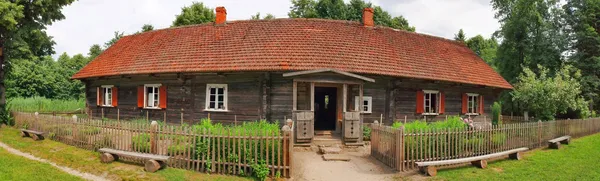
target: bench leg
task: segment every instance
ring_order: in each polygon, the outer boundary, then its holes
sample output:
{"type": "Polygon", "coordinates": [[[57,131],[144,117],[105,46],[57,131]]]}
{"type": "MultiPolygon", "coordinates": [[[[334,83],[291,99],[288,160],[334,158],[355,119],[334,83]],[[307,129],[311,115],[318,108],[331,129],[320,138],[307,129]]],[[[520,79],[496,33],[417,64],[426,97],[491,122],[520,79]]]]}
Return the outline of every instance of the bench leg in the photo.
{"type": "Polygon", "coordinates": [[[475,161],[471,162],[471,164],[479,168],[482,168],[483,169],[487,167],[487,161],[485,160],[477,160],[479,161],[475,161]]]}
{"type": "Polygon", "coordinates": [[[429,176],[436,176],[437,174],[437,170],[435,166],[423,166],[425,167],[420,167],[420,171],[426,175],[429,176]]]}
{"type": "Polygon", "coordinates": [[[116,155],[113,155],[109,153],[102,153],[101,156],[101,162],[105,163],[109,163],[116,160],[116,155]]]}
{"type": "Polygon", "coordinates": [[[145,164],[145,170],[148,172],[152,172],[152,173],[157,171],[157,170],[161,169],[161,168],[163,165],[164,164],[160,162],[155,160],[147,160],[145,164]]]}
{"type": "Polygon", "coordinates": [[[560,147],[561,143],[559,142],[554,142],[556,143],[551,143],[550,146],[550,148],[556,149],[560,149],[560,147]]]}
{"type": "Polygon", "coordinates": [[[516,152],[518,153],[509,154],[509,158],[512,159],[517,160],[521,160],[521,153],[520,152],[516,152]]]}
{"type": "Polygon", "coordinates": [[[22,137],[29,137],[30,135],[26,132],[22,131],[21,134],[22,137]]]}
{"type": "Polygon", "coordinates": [[[40,139],[37,134],[31,134],[31,138],[32,137],[34,141],[40,140],[40,139]]]}
{"type": "Polygon", "coordinates": [[[41,135],[34,134],[35,138],[34,136],[34,140],[38,141],[39,140],[44,140],[44,136],[40,134],[41,135]]]}
{"type": "Polygon", "coordinates": [[[566,139],[560,142],[562,144],[568,145],[570,141],[570,139],[566,139]]]}

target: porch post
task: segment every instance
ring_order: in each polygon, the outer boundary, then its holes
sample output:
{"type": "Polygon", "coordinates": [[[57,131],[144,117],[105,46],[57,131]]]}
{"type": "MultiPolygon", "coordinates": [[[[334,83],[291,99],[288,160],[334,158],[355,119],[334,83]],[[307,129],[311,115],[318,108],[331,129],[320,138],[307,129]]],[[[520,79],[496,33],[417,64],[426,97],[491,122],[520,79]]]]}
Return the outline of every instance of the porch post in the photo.
{"type": "Polygon", "coordinates": [[[314,93],[315,89],[315,84],[316,83],[312,82],[310,84],[310,90],[311,106],[311,111],[315,112],[314,111],[314,103],[315,105],[314,100],[315,102],[314,98],[315,92],[314,93]]]}
{"type": "Polygon", "coordinates": [[[296,111],[297,109],[297,82],[295,81],[293,81],[293,111],[296,111]]]}
{"type": "Polygon", "coordinates": [[[346,127],[345,123],[346,119],[345,119],[347,107],[347,92],[348,86],[347,84],[343,84],[343,104],[342,113],[343,113],[342,124],[342,141],[345,137],[345,132],[346,127]]]}

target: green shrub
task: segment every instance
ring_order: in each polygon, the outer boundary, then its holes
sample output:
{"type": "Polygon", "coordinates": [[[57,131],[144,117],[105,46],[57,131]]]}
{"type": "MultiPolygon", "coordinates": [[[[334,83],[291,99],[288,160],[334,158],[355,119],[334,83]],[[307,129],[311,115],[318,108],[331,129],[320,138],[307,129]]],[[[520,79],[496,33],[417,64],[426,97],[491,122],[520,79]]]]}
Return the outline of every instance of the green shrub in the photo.
{"type": "Polygon", "coordinates": [[[491,140],[493,144],[493,145],[498,146],[504,145],[506,143],[507,139],[507,135],[504,133],[497,133],[492,136],[492,140],[491,140]]]}
{"type": "Polygon", "coordinates": [[[0,106],[0,125],[3,124],[10,126],[13,126],[14,124],[14,119],[10,113],[11,109],[10,101],[3,106],[0,106]]]}
{"type": "Polygon", "coordinates": [[[431,128],[440,129],[444,129],[461,128],[465,128],[466,126],[466,125],[461,119],[459,116],[451,116],[446,119],[448,120],[435,122],[431,124],[430,125],[431,128]]]}
{"type": "Polygon", "coordinates": [[[501,113],[501,108],[502,110],[500,103],[496,102],[495,101],[492,107],[492,125],[502,125],[500,117],[501,113]]]}
{"type": "Polygon", "coordinates": [[[145,133],[141,134],[139,134],[135,136],[132,137],[132,149],[134,149],[136,151],[147,153],[151,152],[150,151],[150,135],[145,133]]]}
{"type": "Polygon", "coordinates": [[[372,131],[370,127],[368,126],[363,126],[363,140],[368,141],[370,140],[371,136],[371,131],[372,131]]]}
{"type": "Polygon", "coordinates": [[[269,170],[268,166],[265,162],[264,160],[259,160],[258,163],[252,164],[251,167],[254,175],[257,179],[261,181],[265,181],[270,171],[269,170]]]}

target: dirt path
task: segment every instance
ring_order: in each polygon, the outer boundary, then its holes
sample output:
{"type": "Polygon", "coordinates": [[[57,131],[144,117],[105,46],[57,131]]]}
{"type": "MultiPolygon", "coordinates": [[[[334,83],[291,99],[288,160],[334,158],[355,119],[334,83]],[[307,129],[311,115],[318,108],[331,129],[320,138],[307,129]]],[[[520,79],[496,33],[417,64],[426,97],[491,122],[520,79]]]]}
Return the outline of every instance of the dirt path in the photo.
{"type": "Polygon", "coordinates": [[[100,181],[106,181],[107,179],[91,174],[78,171],[67,167],[61,166],[47,160],[36,157],[28,153],[22,152],[19,150],[13,148],[1,142],[0,143],[0,147],[15,155],[21,156],[26,158],[44,163],[47,163],[67,173],[87,180],[100,181]]]}
{"type": "Polygon", "coordinates": [[[364,181],[395,180],[396,172],[373,158],[367,153],[368,147],[366,147],[357,152],[347,152],[343,153],[351,158],[349,162],[343,161],[324,161],[321,155],[313,151],[307,151],[303,152],[295,151],[293,157],[293,168],[294,166],[293,180],[308,181],[332,180],[349,181],[364,181]]]}

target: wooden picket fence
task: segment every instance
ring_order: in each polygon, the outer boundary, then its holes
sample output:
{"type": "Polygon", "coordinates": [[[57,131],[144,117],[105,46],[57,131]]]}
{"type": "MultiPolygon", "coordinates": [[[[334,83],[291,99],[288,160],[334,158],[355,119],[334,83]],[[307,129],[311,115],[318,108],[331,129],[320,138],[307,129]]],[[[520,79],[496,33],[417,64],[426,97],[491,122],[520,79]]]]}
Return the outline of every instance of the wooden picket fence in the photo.
{"type": "MultiPolygon", "coordinates": [[[[171,156],[167,163],[169,167],[179,168],[201,172],[238,175],[248,175],[252,173],[252,164],[266,164],[269,169],[271,177],[290,177],[292,169],[291,162],[293,139],[292,135],[293,125],[285,125],[282,131],[272,132],[261,130],[246,130],[227,127],[213,130],[207,129],[198,129],[189,126],[171,125],[162,125],[146,123],[135,123],[124,121],[106,121],[77,118],[29,113],[13,112],[16,127],[45,132],[46,138],[61,142],[81,148],[95,151],[100,148],[109,148],[133,152],[147,153],[171,156]]],[[[144,161],[135,158],[123,158],[127,161],[142,163],[144,161]]]]}
{"type": "Polygon", "coordinates": [[[531,149],[546,147],[548,140],[562,136],[569,135],[575,138],[593,134],[600,132],[600,118],[594,118],[592,119],[560,120],[544,122],[531,122],[511,124],[496,125],[491,127],[479,129],[466,128],[456,129],[438,129],[408,130],[403,127],[399,129],[375,124],[370,125],[372,129],[371,136],[371,155],[385,164],[399,171],[408,171],[417,169],[415,162],[426,161],[448,160],[489,154],[513,149],[523,147],[527,147],[531,149]]]}

